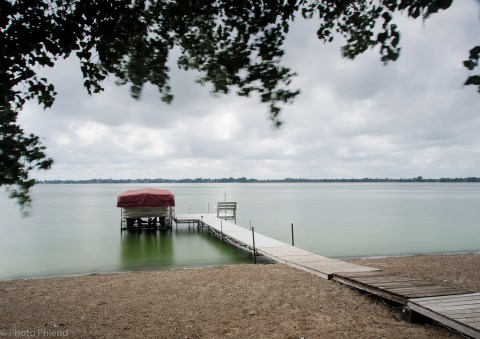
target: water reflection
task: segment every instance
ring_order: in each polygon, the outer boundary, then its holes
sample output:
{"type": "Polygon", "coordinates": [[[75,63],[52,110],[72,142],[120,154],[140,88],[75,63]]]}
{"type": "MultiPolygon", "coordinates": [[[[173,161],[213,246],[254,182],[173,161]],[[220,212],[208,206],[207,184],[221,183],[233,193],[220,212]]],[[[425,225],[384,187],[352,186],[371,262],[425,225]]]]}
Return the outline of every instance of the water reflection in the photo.
{"type": "Polygon", "coordinates": [[[121,241],[121,270],[139,270],[178,267],[193,267],[209,265],[219,265],[233,263],[248,262],[250,261],[248,253],[224,243],[207,232],[206,231],[185,225],[180,226],[169,230],[143,231],[126,231],[122,232],[121,241]]]}
{"type": "Polygon", "coordinates": [[[121,261],[123,267],[133,269],[147,263],[156,263],[160,266],[171,266],[173,261],[173,238],[171,230],[158,230],[156,231],[128,231],[122,232],[121,261]]]}

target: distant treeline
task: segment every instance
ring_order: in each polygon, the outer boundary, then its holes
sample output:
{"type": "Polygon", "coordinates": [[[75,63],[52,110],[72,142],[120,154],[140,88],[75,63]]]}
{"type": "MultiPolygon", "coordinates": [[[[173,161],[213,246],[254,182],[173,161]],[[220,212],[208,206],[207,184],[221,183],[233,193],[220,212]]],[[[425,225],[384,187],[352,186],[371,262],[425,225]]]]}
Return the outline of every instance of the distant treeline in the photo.
{"type": "Polygon", "coordinates": [[[218,178],[216,179],[204,178],[169,179],[157,178],[155,179],[98,179],[76,180],[49,180],[37,181],[37,183],[44,184],[98,184],[121,183],[351,183],[374,182],[429,182],[433,183],[438,182],[480,182],[480,178],[476,177],[458,178],[448,178],[430,179],[419,176],[414,178],[401,178],[397,179],[387,178],[368,178],[356,179],[352,178],[348,179],[318,179],[296,178],[274,179],[258,179],[242,177],[240,178],[218,178]]]}

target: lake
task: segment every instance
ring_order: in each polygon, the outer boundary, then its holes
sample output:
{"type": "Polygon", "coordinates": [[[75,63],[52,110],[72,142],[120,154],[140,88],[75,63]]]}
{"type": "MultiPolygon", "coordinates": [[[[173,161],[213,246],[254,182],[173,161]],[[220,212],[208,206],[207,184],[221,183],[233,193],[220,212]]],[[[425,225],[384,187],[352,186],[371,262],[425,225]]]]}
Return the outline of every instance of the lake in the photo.
{"type": "Polygon", "coordinates": [[[116,196],[129,189],[159,187],[170,189],[176,197],[176,213],[215,213],[214,207],[218,201],[234,201],[238,203],[237,224],[244,227],[255,226],[255,231],[287,243],[291,243],[291,223],[294,227],[296,246],[325,256],[337,258],[466,252],[480,252],[480,183],[252,183],[248,184],[97,184],[38,185],[33,189],[34,206],[29,217],[23,218],[17,206],[3,193],[0,197],[1,224],[0,251],[0,279],[22,278],[187,267],[196,267],[251,262],[252,258],[248,253],[225,244],[207,233],[184,224],[167,231],[133,233],[120,231],[120,209],[116,207],[116,196]]]}

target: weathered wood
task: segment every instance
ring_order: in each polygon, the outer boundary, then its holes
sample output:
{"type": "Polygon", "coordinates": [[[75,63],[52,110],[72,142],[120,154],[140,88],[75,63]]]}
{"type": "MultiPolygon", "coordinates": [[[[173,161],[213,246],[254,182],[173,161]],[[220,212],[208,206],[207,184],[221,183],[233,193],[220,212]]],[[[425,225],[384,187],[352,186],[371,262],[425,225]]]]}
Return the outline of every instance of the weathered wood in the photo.
{"type": "MultiPolygon", "coordinates": [[[[460,290],[442,286],[438,287],[434,286],[426,286],[423,288],[421,287],[417,288],[411,287],[413,288],[397,288],[391,289],[397,291],[400,293],[402,292],[409,293],[423,293],[421,292],[428,293],[444,293],[439,296],[457,295],[460,294],[469,293],[466,291],[460,290]]],[[[476,303],[476,305],[480,305],[480,304],[476,303]]]]}
{"type": "Polygon", "coordinates": [[[294,254],[296,255],[284,255],[283,258],[287,261],[303,263],[310,262],[315,262],[321,259],[321,260],[328,261],[336,261],[338,260],[328,258],[326,257],[315,254],[308,254],[298,255],[294,254]]]}
{"type": "Polygon", "coordinates": [[[397,293],[404,296],[409,299],[414,298],[420,298],[426,296],[426,297],[444,295],[455,295],[459,293],[458,291],[434,291],[430,292],[426,291],[419,291],[415,293],[407,293],[409,294],[403,293],[397,293]]]}
{"type": "Polygon", "coordinates": [[[446,310],[442,312],[446,314],[457,315],[461,316],[463,314],[467,314],[471,315],[480,314],[480,307],[471,307],[473,308],[458,310],[446,310]]]}
{"type": "Polygon", "coordinates": [[[470,294],[465,294],[459,295],[455,297],[447,296],[443,298],[441,297],[422,298],[422,304],[426,305],[445,304],[445,303],[450,304],[453,302],[459,302],[467,300],[468,301],[480,301],[480,293],[468,293],[470,294]]]}
{"type": "Polygon", "coordinates": [[[360,272],[355,274],[349,273],[335,273],[333,276],[334,279],[343,283],[381,296],[387,299],[406,305],[410,298],[430,297],[432,296],[462,294],[467,292],[465,291],[444,286],[431,282],[414,279],[400,277],[383,272],[369,273],[360,272]]]}
{"type": "Polygon", "coordinates": [[[353,265],[339,261],[339,262],[324,261],[326,262],[319,261],[314,263],[301,263],[300,265],[314,269],[328,269],[332,273],[334,273],[356,271],[362,272],[366,271],[379,270],[374,268],[358,265],[353,265]]]}
{"type": "Polygon", "coordinates": [[[389,277],[381,277],[355,278],[351,278],[363,283],[375,285],[383,285],[387,286],[392,285],[401,285],[405,286],[406,282],[407,283],[411,284],[416,282],[419,284],[429,285],[429,283],[422,281],[418,280],[414,280],[407,278],[391,276],[387,276],[389,277]]]}
{"type": "Polygon", "coordinates": [[[468,324],[470,324],[480,322],[480,315],[476,314],[477,315],[472,315],[464,317],[456,317],[454,318],[458,321],[464,322],[468,324]]]}
{"type": "Polygon", "coordinates": [[[452,301],[452,303],[443,303],[439,304],[431,303],[425,303],[422,305],[428,306],[441,308],[442,307],[452,307],[464,305],[468,305],[472,308],[476,308],[476,310],[480,312],[480,303],[477,302],[479,301],[473,301],[465,299],[465,300],[452,301]]]}
{"type": "Polygon", "coordinates": [[[445,304],[440,306],[436,305],[429,304],[429,305],[422,304],[423,306],[431,308],[435,308],[437,310],[441,310],[446,313],[451,314],[460,314],[463,312],[471,314],[474,313],[479,313],[480,305],[477,303],[472,304],[467,301],[465,301],[463,305],[458,303],[450,305],[445,304]],[[463,311],[468,309],[468,312],[463,311]]]}
{"type": "Polygon", "coordinates": [[[480,293],[469,293],[460,295],[446,296],[431,298],[419,298],[409,300],[407,306],[413,311],[417,312],[474,338],[480,338],[480,309],[479,305],[480,293]]]}
{"type": "Polygon", "coordinates": [[[316,275],[324,279],[329,280],[331,279],[332,275],[332,274],[327,273],[320,271],[311,269],[307,267],[299,265],[295,263],[290,262],[286,262],[286,265],[296,268],[300,270],[308,272],[316,275]]]}
{"type": "Polygon", "coordinates": [[[285,244],[281,246],[271,247],[267,251],[272,255],[278,257],[286,258],[295,255],[307,255],[312,254],[312,253],[294,246],[292,246],[288,244],[285,244]]]}
{"type": "Polygon", "coordinates": [[[259,249],[259,252],[263,255],[270,258],[275,261],[284,264],[288,264],[288,261],[292,261],[288,258],[294,257],[313,256],[318,256],[312,253],[303,250],[296,247],[285,244],[286,245],[280,246],[273,246],[263,249],[265,250],[259,249]],[[304,254],[298,254],[302,252],[304,254]]]}
{"type": "Polygon", "coordinates": [[[326,275],[330,279],[334,273],[338,272],[351,271],[357,271],[376,270],[378,269],[348,263],[341,261],[324,260],[320,259],[316,262],[299,263],[297,262],[287,262],[287,264],[293,263],[299,267],[304,267],[310,270],[316,271],[326,275]]]}
{"type": "Polygon", "coordinates": [[[337,274],[333,274],[332,279],[342,284],[353,287],[355,288],[381,297],[398,303],[402,305],[407,305],[408,299],[378,288],[365,284],[356,281],[351,279],[342,277],[342,276],[337,274]]]}
{"type": "Polygon", "coordinates": [[[386,273],[382,271],[371,271],[369,272],[342,272],[342,277],[349,278],[353,278],[372,277],[376,277],[374,276],[382,277],[393,276],[393,274],[386,273]]]}

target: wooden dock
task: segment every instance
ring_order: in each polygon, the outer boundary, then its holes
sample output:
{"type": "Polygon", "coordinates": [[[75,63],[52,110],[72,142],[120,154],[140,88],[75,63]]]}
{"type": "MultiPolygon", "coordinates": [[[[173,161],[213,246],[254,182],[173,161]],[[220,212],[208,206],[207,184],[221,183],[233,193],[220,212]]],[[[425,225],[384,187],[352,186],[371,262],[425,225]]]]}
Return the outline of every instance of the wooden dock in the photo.
{"type": "Polygon", "coordinates": [[[453,295],[470,293],[466,291],[452,288],[427,281],[401,277],[380,271],[374,272],[346,272],[334,274],[333,279],[343,284],[355,287],[356,288],[398,303],[402,305],[406,306],[409,300],[413,298],[453,295]]]}
{"type": "Polygon", "coordinates": [[[417,298],[408,300],[408,308],[447,326],[474,338],[480,338],[480,293],[472,293],[468,294],[454,295],[421,298],[417,298]]]}
{"type": "Polygon", "coordinates": [[[176,222],[181,223],[185,220],[187,222],[194,220],[198,220],[200,225],[207,228],[209,232],[226,242],[251,252],[255,251],[253,241],[255,241],[255,250],[256,254],[260,254],[274,261],[301,269],[317,275],[325,279],[331,279],[334,273],[339,272],[362,272],[379,271],[378,269],[349,263],[343,261],[332,259],[312,253],[286,243],[271,238],[219,218],[214,214],[196,215],[189,214],[185,215],[176,215],[176,222]]]}
{"type": "Polygon", "coordinates": [[[379,269],[345,262],[340,260],[332,259],[319,255],[271,238],[219,218],[214,214],[186,214],[178,215],[174,219],[176,223],[193,223],[200,227],[205,227],[212,234],[226,242],[255,254],[260,254],[274,261],[294,267],[314,274],[326,279],[332,279],[342,284],[356,288],[403,305],[408,312],[414,311],[471,337],[480,339],[480,293],[473,293],[448,287],[431,282],[401,277],[383,272],[379,269]]]}

